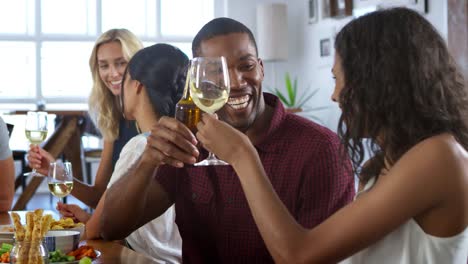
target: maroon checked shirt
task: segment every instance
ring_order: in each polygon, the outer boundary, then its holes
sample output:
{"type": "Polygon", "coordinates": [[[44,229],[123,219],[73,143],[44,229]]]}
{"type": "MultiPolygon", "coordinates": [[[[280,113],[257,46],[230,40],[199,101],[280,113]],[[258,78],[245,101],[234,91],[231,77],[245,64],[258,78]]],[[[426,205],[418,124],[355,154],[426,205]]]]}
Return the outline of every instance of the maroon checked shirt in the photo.
{"type": "MultiPolygon", "coordinates": [[[[263,135],[260,143],[255,146],[268,176],[279,197],[297,221],[306,228],[314,227],[352,200],[354,196],[354,181],[350,166],[349,160],[343,159],[339,148],[341,143],[336,134],[326,128],[293,114],[287,114],[278,99],[270,94],[264,94],[265,102],[275,109],[268,131],[263,135]]],[[[252,216],[238,178],[231,166],[190,167],[179,169],[163,165],[157,172],[156,178],[169,195],[170,199],[175,203],[176,213],[176,220],[183,242],[182,251],[184,263],[272,263],[273,261],[263,241],[252,216]]]]}

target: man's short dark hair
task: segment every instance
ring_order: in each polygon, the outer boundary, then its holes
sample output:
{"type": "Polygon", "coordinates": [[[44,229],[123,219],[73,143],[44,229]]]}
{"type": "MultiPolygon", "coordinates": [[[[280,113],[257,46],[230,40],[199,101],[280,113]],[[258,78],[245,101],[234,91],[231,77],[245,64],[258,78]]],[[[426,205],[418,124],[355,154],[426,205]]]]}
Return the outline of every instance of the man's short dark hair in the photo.
{"type": "Polygon", "coordinates": [[[250,29],[243,24],[233,19],[224,17],[219,17],[221,18],[216,18],[205,24],[197,34],[194,39],[192,43],[192,53],[194,57],[199,56],[201,43],[203,41],[208,40],[214,37],[234,33],[246,33],[251,41],[255,48],[256,55],[258,55],[258,51],[256,42],[254,37],[250,29]]]}

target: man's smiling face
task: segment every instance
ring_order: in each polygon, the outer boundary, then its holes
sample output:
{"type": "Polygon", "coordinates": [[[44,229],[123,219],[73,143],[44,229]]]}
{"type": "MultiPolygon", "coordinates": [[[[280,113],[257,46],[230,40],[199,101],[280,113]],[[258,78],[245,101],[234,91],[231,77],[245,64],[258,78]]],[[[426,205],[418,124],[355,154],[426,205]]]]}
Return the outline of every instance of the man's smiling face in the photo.
{"type": "Polygon", "coordinates": [[[208,57],[225,56],[228,65],[231,89],[229,99],[226,105],[221,109],[217,113],[220,118],[230,124],[234,127],[244,132],[253,124],[256,119],[265,109],[262,91],[262,83],[264,76],[263,62],[257,56],[255,47],[247,33],[232,33],[218,36],[202,41],[200,47],[200,52],[199,56],[208,57]]]}

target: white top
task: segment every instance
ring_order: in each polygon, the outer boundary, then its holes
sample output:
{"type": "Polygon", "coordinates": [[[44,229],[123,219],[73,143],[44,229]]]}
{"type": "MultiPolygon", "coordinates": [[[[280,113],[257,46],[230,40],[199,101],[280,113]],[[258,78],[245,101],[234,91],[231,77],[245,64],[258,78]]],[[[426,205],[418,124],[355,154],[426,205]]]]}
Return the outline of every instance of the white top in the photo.
{"type": "MultiPolygon", "coordinates": [[[[172,205],[165,213],[149,222],[135,231],[126,238],[131,247],[135,250],[151,257],[158,263],[181,263],[181,254],[182,240],[180,236],[178,228],[175,222],[175,209],[172,205]]],[[[108,185],[108,188],[129,171],[129,170],[138,160],[145,148],[147,140],[145,134],[141,134],[134,137],[124,146],[116,163],[114,171],[108,185]]]]}
{"type": "MultiPolygon", "coordinates": [[[[401,264],[456,264],[466,264],[468,259],[468,227],[460,233],[454,236],[445,238],[437,237],[427,234],[423,230],[414,219],[410,219],[405,223],[373,245],[359,252],[341,263],[349,264],[366,263],[392,264],[396,263],[401,264]]],[[[366,185],[363,191],[359,192],[357,195],[370,189],[376,183],[373,177],[366,185]]]]}

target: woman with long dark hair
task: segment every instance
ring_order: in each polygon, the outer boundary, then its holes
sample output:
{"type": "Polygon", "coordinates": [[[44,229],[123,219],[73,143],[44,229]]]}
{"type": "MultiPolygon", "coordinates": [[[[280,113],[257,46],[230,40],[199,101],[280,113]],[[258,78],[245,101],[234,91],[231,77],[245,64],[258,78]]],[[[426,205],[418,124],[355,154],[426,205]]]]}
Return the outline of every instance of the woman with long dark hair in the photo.
{"type": "MultiPolygon", "coordinates": [[[[127,120],[136,120],[143,133],[136,136],[129,140],[122,150],[109,183],[109,187],[121,177],[132,170],[132,166],[138,161],[146,146],[147,136],[149,132],[162,116],[174,116],[175,106],[181,97],[184,89],[187,67],[189,61],[186,55],[177,48],[167,44],[157,44],[138,51],[130,60],[124,74],[120,98],[122,113],[127,120]]],[[[125,239],[131,248],[152,257],[158,263],[181,263],[181,238],[175,220],[175,211],[173,205],[162,215],[134,231],[125,239]]],[[[100,217],[106,198],[106,192],[104,192],[93,215],[87,213],[76,205],[59,204],[58,208],[62,214],[71,217],[80,222],[86,223],[84,238],[89,239],[100,238],[100,217]]],[[[126,217],[124,211],[121,217],[126,217]]]]}

